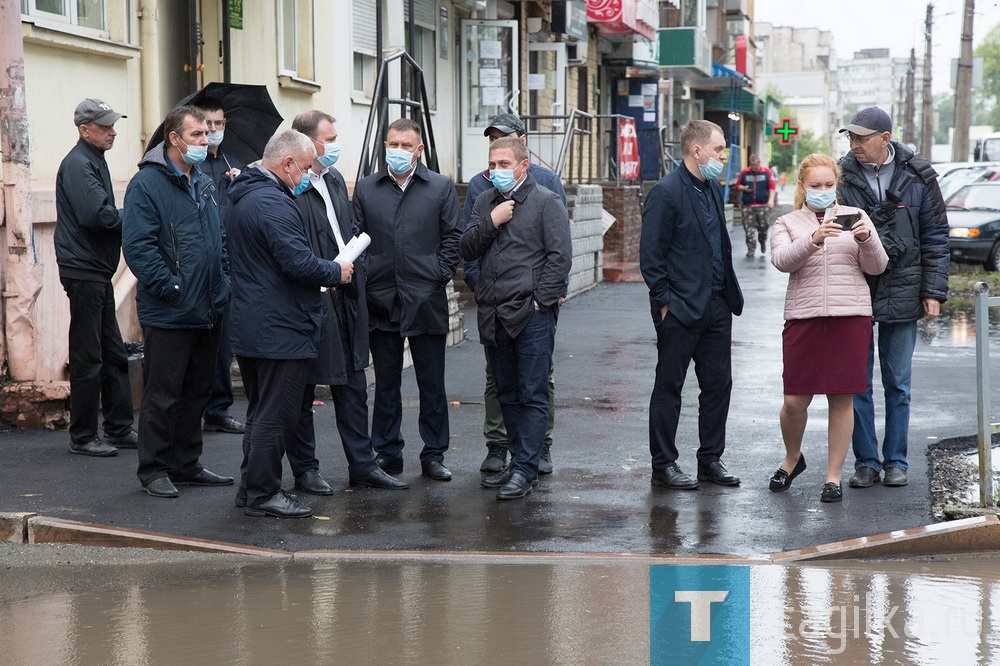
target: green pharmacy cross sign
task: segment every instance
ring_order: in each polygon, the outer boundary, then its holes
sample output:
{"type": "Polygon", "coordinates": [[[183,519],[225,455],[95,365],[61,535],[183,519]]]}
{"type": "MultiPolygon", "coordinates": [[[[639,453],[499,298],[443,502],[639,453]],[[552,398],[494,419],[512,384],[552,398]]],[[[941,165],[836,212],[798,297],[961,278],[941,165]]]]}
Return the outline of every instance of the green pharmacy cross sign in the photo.
{"type": "Polygon", "coordinates": [[[799,133],[799,127],[791,125],[791,118],[783,118],[780,126],[775,126],[772,133],[780,135],[779,140],[782,145],[787,145],[791,143],[793,137],[799,133]]]}

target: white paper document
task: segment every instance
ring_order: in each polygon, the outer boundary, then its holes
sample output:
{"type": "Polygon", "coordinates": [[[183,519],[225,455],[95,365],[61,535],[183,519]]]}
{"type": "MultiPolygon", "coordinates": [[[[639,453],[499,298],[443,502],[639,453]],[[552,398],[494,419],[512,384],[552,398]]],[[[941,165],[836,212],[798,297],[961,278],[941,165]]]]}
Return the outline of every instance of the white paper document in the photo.
{"type": "Polygon", "coordinates": [[[335,258],[336,261],[344,261],[353,263],[367,248],[372,240],[368,234],[363,232],[358,236],[353,237],[338,254],[335,258]]]}

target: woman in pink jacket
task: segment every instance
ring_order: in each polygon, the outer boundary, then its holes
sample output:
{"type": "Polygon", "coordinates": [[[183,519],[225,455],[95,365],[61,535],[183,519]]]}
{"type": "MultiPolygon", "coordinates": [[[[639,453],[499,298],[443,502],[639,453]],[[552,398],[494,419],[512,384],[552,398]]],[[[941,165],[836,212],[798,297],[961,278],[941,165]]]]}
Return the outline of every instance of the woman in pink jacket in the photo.
{"type": "Polygon", "coordinates": [[[803,160],[799,168],[795,202],[798,209],[775,220],[772,233],[771,262],[780,271],[790,273],[784,310],[783,353],[784,400],[779,419],[786,452],[784,462],[769,480],[772,493],[788,490],[793,479],[807,469],[801,446],[813,395],[826,394],[829,407],[828,464],[821,502],[842,501],[841,474],[853,430],[853,394],[867,391],[866,361],[872,335],[871,298],[865,275],[881,274],[889,260],[871,221],[862,209],[836,205],[836,188],[840,169],[831,157],[814,153],[803,160]]]}

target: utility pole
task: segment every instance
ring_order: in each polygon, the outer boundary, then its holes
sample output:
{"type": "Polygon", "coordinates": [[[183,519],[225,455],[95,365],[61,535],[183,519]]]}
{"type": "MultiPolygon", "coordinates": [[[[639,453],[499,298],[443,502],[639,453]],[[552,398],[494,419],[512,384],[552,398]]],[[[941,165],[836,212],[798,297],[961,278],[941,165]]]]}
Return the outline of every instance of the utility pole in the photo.
{"type": "Polygon", "coordinates": [[[952,161],[967,161],[969,157],[969,126],[971,122],[971,95],[972,73],[972,47],[974,4],[974,0],[965,0],[964,15],[955,96],[955,123],[953,136],[952,155],[952,161]]]}
{"type": "Polygon", "coordinates": [[[921,129],[920,136],[919,152],[929,160],[931,156],[933,137],[933,123],[932,112],[933,108],[932,89],[932,59],[931,55],[932,49],[932,26],[933,4],[928,2],[926,14],[925,31],[925,51],[923,67],[924,71],[922,97],[921,129]]]}
{"type": "Polygon", "coordinates": [[[914,120],[915,114],[915,69],[916,63],[915,48],[911,48],[910,59],[905,79],[905,93],[902,125],[903,131],[902,139],[904,143],[915,144],[916,129],[914,120]]]}

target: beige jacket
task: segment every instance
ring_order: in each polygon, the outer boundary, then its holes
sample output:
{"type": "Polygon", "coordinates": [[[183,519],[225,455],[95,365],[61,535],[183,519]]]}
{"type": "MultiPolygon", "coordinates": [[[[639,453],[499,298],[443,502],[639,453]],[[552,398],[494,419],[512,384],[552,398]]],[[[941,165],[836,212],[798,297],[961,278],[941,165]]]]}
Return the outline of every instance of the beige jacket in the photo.
{"type": "Polygon", "coordinates": [[[826,210],[825,220],[840,214],[861,213],[863,221],[871,233],[867,241],[858,243],[852,234],[843,231],[839,236],[827,238],[819,247],[812,242],[811,235],[819,226],[815,214],[805,207],[780,217],[774,223],[771,242],[771,262],[780,271],[790,273],[783,316],[787,320],[821,317],[872,316],[871,296],[865,275],[879,275],[886,269],[888,258],[871,221],[862,209],[837,205],[826,210]]]}

